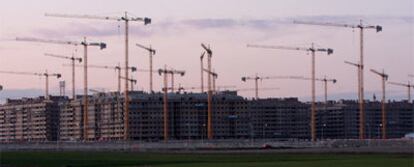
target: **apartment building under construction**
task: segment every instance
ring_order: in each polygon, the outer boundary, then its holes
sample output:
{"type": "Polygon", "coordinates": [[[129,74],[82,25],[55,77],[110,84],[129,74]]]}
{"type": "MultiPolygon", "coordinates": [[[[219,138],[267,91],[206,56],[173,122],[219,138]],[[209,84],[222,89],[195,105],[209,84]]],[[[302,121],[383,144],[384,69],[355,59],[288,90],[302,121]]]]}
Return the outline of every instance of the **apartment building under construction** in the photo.
{"type": "MultiPolygon", "coordinates": [[[[124,134],[124,100],[123,95],[115,92],[94,94],[89,97],[87,129],[87,136],[84,137],[84,116],[83,99],[81,95],[75,100],[64,97],[52,97],[48,100],[42,97],[36,98],[25,98],[17,100],[8,100],[5,105],[0,105],[0,142],[21,141],[79,141],[83,140],[96,141],[123,140],[124,134]]],[[[213,97],[213,139],[246,139],[271,138],[285,140],[297,139],[306,140],[310,139],[310,104],[301,102],[296,98],[245,99],[234,91],[216,92],[213,97]]],[[[168,132],[169,140],[207,140],[207,93],[187,93],[168,93],[168,132]]],[[[129,140],[156,141],[164,140],[163,98],[163,93],[148,93],[140,91],[129,92],[130,99],[129,106],[129,140]]],[[[317,105],[317,139],[350,138],[354,139],[358,138],[359,115],[357,101],[343,100],[325,104],[321,103],[317,105]]],[[[414,131],[414,104],[406,101],[388,101],[387,106],[388,138],[402,138],[406,133],[414,131]]],[[[381,120],[381,104],[376,101],[368,101],[366,105],[367,138],[379,138],[379,128],[381,120]]]]}
{"type": "Polygon", "coordinates": [[[32,141],[36,142],[45,141],[50,141],[57,140],[58,138],[59,117],[61,102],[67,101],[67,98],[61,97],[52,97],[49,99],[45,99],[43,96],[38,98],[24,98],[16,100],[12,100],[8,99],[5,104],[0,106],[0,141],[32,141]]]}

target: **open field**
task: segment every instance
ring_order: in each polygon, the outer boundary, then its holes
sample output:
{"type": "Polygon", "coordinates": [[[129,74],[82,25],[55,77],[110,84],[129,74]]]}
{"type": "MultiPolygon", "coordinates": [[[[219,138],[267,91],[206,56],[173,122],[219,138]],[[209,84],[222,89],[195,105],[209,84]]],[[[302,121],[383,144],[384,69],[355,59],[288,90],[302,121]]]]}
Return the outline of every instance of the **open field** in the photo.
{"type": "Polygon", "coordinates": [[[266,152],[254,153],[212,153],[204,154],[196,153],[192,154],[184,153],[141,153],[119,152],[1,152],[1,166],[34,166],[49,167],[56,166],[60,167],[65,166],[70,167],[83,166],[99,167],[102,166],[149,166],[172,167],[218,167],[222,166],[231,167],[273,167],[277,166],[292,167],[300,167],[304,166],[311,167],[380,167],[412,167],[414,164],[414,159],[413,154],[304,154],[286,154],[266,152]]]}

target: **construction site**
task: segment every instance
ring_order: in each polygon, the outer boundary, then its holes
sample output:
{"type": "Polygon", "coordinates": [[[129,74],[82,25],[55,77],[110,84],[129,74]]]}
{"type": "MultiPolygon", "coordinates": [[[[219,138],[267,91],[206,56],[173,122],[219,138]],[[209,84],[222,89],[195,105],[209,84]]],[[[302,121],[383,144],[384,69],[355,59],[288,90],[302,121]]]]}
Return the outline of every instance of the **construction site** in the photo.
{"type": "Polygon", "coordinates": [[[242,152],[270,150],[279,153],[294,153],[298,152],[315,153],[399,153],[412,155],[414,151],[414,101],[411,95],[414,89],[412,38],[407,32],[412,32],[414,17],[375,17],[343,14],[337,17],[327,14],[298,16],[291,14],[281,17],[264,13],[245,18],[246,10],[227,13],[229,18],[218,14],[212,16],[191,11],[181,18],[164,12],[181,10],[181,6],[173,10],[166,10],[160,13],[144,10],[150,16],[139,16],[129,11],[106,14],[80,9],[72,14],[59,8],[50,13],[42,11],[42,15],[30,20],[31,26],[20,26],[31,30],[18,29],[17,22],[10,27],[2,19],[0,30],[1,39],[0,56],[0,151],[103,151],[129,151],[136,152],[165,151],[208,152],[212,150],[227,152],[242,152]],[[40,90],[41,94],[30,94],[31,89],[40,90]],[[192,12],[202,15],[201,19],[197,16],[191,17],[192,12]],[[25,93],[15,95],[19,90],[25,93]]]}

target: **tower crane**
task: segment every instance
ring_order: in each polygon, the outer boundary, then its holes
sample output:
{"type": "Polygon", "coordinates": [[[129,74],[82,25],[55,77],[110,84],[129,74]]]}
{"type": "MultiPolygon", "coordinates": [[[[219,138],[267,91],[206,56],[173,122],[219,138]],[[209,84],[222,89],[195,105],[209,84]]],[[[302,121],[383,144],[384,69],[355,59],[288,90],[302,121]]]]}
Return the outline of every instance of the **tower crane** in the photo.
{"type": "Polygon", "coordinates": [[[176,91],[173,89],[175,88],[174,81],[174,75],[176,74],[180,74],[178,75],[183,76],[185,75],[185,71],[179,70],[172,69],[168,70],[168,72],[171,76],[171,90],[172,92],[176,91]]]}
{"type": "Polygon", "coordinates": [[[204,93],[204,66],[203,68],[204,64],[203,61],[205,53],[206,52],[203,52],[200,57],[200,61],[201,73],[201,93],[204,93]]]}
{"type": "MultiPolygon", "coordinates": [[[[151,19],[146,17],[129,17],[127,12],[125,12],[124,16],[116,17],[103,16],[83,15],[78,15],[56,14],[50,14],[46,13],[45,16],[55,17],[68,18],[90,19],[106,20],[119,21],[124,21],[125,23],[125,68],[127,69],[129,66],[128,50],[129,48],[129,22],[131,21],[136,22],[141,21],[139,22],[144,22],[144,26],[151,23],[151,19]]],[[[124,108],[125,106],[124,123],[124,140],[128,140],[129,138],[129,105],[128,86],[128,82],[125,82],[125,103],[124,108]]],[[[125,77],[129,78],[128,70],[125,70],[125,77]]]]}
{"type": "MultiPolygon", "coordinates": [[[[124,68],[119,65],[114,66],[100,65],[88,65],[88,68],[105,69],[113,70],[117,71],[118,75],[118,86],[117,86],[119,94],[121,91],[121,70],[125,70],[125,68],[124,68]]],[[[137,67],[131,66],[127,69],[131,70],[131,72],[135,72],[139,69],[135,68],[137,67]]],[[[75,67],[81,67],[83,66],[75,65],[75,67]]],[[[67,66],[65,63],[64,66],[67,66]]]]}
{"type": "Polygon", "coordinates": [[[409,80],[407,84],[395,82],[388,82],[389,84],[399,86],[407,87],[408,102],[410,103],[411,101],[411,88],[414,88],[414,85],[412,84],[410,84],[409,80]]]}
{"type": "MultiPolygon", "coordinates": [[[[213,134],[212,115],[212,87],[211,89],[212,84],[211,77],[212,75],[209,74],[207,80],[208,78],[208,97],[207,101],[208,101],[207,125],[207,136],[209,140],[213,139],[213,134]]],[[[206,69],[210,72],[212,72],[211,61],[212,55],[212,51],[210,48],[210,46],[207,47],[206,45],[202,43],[201,46],[205,51],[207,54],[207,62],[208,68],[206,69]]]]}
{"type": "Polygon", "coordinates": [[[240,79],[244,82],[246,82],[248,80],[254,80],[255,82],[255,99],[258,99],[258,81],[260,78],[256,73],[256,76],[252,77],[243,77],[240,79]]]}
{"type": "Polygon", "coordinates": [[[162,89],[164,93],[163,98],[163,132],[164,142],[167,142],[168,140],[168,127],[169,129],[168,122],[168,74],[172,73],[172,71],[167,69],[166,65],[165,64],[164,69],[159,69],[158,71],[159,75],[163,75],[164,77],[164,85],[163,89],[162,89]]]}
{"type": "Polygon", "coordinates": [[[151,71],[147,69],[136,69],[136,72],[140,72],[153,73],[158,73],[158,70],[153,70],[151,71]]]}
{"type": "MultiPolygon", "coordinates": [[[[179,92],[180,92],[184,90],[199,90],[202,88],[200,87],[182,87],[180,84],[178,88],[179,92]]],[[[219,85],[218,87],[217,85],[217,90],[220,91],[222,89],[236,88],[236,86],[232,85],[219,85]]]]}
{"type": "Polygon", "coordinates": [[[386,134],[387,134],[386,130],[387,126],[387,118],[385,105],[386,101],[385,89],[385,83],[388,79],[388,75],[383,71],[384,72],[379,72],[373,69],[370,69],[370,71],[377,75],[381,77],[382,81],[382,97],[381,104],[382,114],[381,112],[382,118],[382,139],[386,139],[386,134]]]}
{"type": "MultiPolygon", "coordinates": [[[[140,44],[136,43],[136,47],[137,46],[148,51],[149,53],[149,71],[152,71],[153,71],[153,55],[155,55],[156,51],[156,50],[151,47],[151,45],[148,47],[144,46],[140,44]]],[[[149,84],[150,88],[150,92],[152,93],[154,92],[153,89],[153,75],[151,72],[149,74],[149,78],[150,82],[149,84]]]]}
{"type": "Polygon", "coordinates": [[[213,71],[209,71],[208,69],[204,69],[204,70],[207,74],[212,76],[212,92],[216,92],[216,79],[218,78],[218,74],[217,73],[213,71]]]}
{"type": "Polygon", "coordinates": [[[57,78],[61,78],[61,74],[57,73],[49,73],[46,71],[45,73],[41,73],[25,72],[8,71],[0,71],[0,73],[8,74],[23,75],[42,76],[40,77],[44,76],[45,78],[45,98],[48,99],[49,99],[49,77],[51,76],[55,76],[57,78]]]}
{"type": "Polygon", "coordinates": [[[73,53],[72,56],[56,55],[58,54],[45,53],[44,55],[46,56],[58,58],[65,59],[67,59],[71,61],[72,71],[72,98],[75,99],[76,99],[76,95],[75,88],[76,90],[75,83],[75,63],[77,60],[80,64],[82,62],[82,58],[75,57],[73,53]]]}
{"type": "Polygon", "coordinates": [[[130,82],[131,89],[130,87],[131,91],[135,91],[133,89],[133,84],[134,86],[137,82],[137,80],[132,78],[132,76],[129,78],[127,78],[123,76],[120,77],[120,78],[125,80],[129,82],[130,82]]]}
{"type": "MultiPolygon", "coordinates": [[[[361,79],[359,73],[360,75],[359,71],[361,66],[360,64],[347,61],[344,61],[344,63],[352,66],[356,67],[358,72],[358,99],[361,99],[361,90],[359,89],[360,81],[361,79]]],[[[364,120],[364,115],[362,115],[362,117],[360,115],[360,119],[362,118],[364,120]]]]}
{"type": "Polygon", "coordinates": [[[213,77],[212,80],[213,78],[212,83],[213,90],[212,90],[215,94],[216,92],[216,81],[218,77],[218,75],[214,70],[213,68],[213,71],[209,72],[212,76],[213,77]]]}
{"type": "MultiPolygon", "coordinates": [[[[325,105],[327,105],[328,97],[328,82],[332,82],[334,84],[338,81],[335,79],[330,79],[325,76],[324,78],[315,78],[315,81],[323,82],[324,86],[324,97],[325,105]]],[[[302,77],[291,77],[291,79],[308,80],[312,80],[312,78],[302,77]]]]}
{"type": "Polygon", "coordinates": [[[241,81],[246,82],[248,81],[246,80],[254,80],[255,82],[255,99],[258,99],[259,97],[259,89],[258,82],[259,80],[263,81],[261,80],[274,79],[288,79],[292,77],[290,76],[271,76],[261,77],[256,74],[255,76],[246,76],[241,78],[241,81]]]}
{"type": "Polygon", "coordinates": [[[84,111],[85,111],[83,115],[84,127],[83,125],[84,130],[83,137],[84,140],[87,140],[88,136],[88,115],[86,111],[88,111],[88,93],[87,95],[88,89],[88,79],[87,66],[88,62],[87,55],[87,51],[89,46],[96,46],[100,48],[101,50],[106,48],[106,43],[100,42],[87,42],[85,36],[83,41],[71,41],[51,40],[46,39],[30,38],[18,38],[20,37],[16,38],[17,41],[38,42],[45,43],[58,44],[71,45],[78,46],[82,45],[84,49],[84,55],[83,59],[84,69],[84,95],[83,99],[84,103],[84,111]]]}
{"type": "Polygon", "coordinates": [[[315,48],[313,43],[312,42],[312,46],[308,48],[306,47],[297,47],[279,46],[259,45],[247,45],[247,47],[263,48],[268,49],[274,49],[293,50],[311,52],[312,54],[312,59],[311,74],[312,78],[311,85],[312,94],[311,113],[311,135],[312,141],[316,141],[316,120],[315,122],[316,109],[315,98],[316,100],[315,93],[315,52],[325,52],[329,55],[333,53],[333,49],[329,48],[315,48]]]}
{"type": "Polygon", "coordinates": [[[364,30],[368,29],[372,29],[376,30],[377,33],[381,31],[382,31],[382,26],[378,25],[374,26],[374,25],[364,25],[361,19],[359,24],[349,24],[327,23],[310,22],[302,21],[294,21],[294,24],[304,24],[308,25],[327,26],[340,27],[351,28],[353,29],[358,28],[360,31],[360,59],[358,69],[358,86],[359,94],[360,116],[360,128],[359,133],[360,139],[364,139],[365,137],[365,128],[364,107],[364,71],[363,46],[364,38],[363,34],[364,30]]]}

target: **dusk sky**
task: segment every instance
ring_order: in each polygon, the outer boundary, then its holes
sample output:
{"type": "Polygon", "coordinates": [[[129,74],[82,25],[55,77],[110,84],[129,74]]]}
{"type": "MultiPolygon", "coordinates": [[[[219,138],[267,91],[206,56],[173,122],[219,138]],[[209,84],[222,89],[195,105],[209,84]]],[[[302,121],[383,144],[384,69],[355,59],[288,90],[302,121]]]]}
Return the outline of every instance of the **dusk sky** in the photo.
{"type": "MultiPolygon", "coordinates": [[[[328,56],[318,52],[316,59],[316,76],[320,78],[324,76],[337,79],[339,83],[329,86],[329,96],[334,99],[357,99],[357,83],[356,68],[344,63],[344,61],[359,62],[359,29],[292,24],[294,20],[354,24],[358,24],[360,19],[367,25],[381,25],[384,31],[377,33],[371,29],[365,31],[365,82],[366,98],[371,98],[374,93],[380,98],[380,77],[371,73],[369,69],[383,70],[390,75],[389,81],[400,82],[414,82],[408,75],[414,73],[414,2],[410,0],[315,0],[311,1],[307,0],[210,0],[206,1],[192,0],[169,1],[165,0],[141,1],[136,0],[124,1],[94,0],[87,1],[75,0],[52,0],[30,1],[16,0],[2,2],[0,8],[0,70],[7,71],[55,72],[62,73],[63,79],[51,79],[50,88],[53,95],[58,94],[58,80],[67,80],[66,92],[70,95],[71,68],[61,66],[71,62],[44,56],[44,52],[70,56],[74,51],[77,57],[83,57],[81,47],[63,45],[15,41],[15,37],[33,37],[45,39],[80,41],[85,36],[91,41],[107,42],[108,49],[89,48],[89,64],[98,65],[111,65],[124,64],[124,22],[100,20],[45,17],[44,13],[75,14],[84,14],[102,16],[120,16],[127,10],[132,16],[152,18],[152,24],[145,26],[140,22],[130,22],[130,65],[148,69],[148,53],[134,45],[137,43],[151,46],[157,50],[154,60],[154,69],[166,65],[175,69],[187,71],[185,77],[176,77],[176,85],[180,84],[185,87],[196,87],[200,85],[199,57],[202,52],[201,43],[209,44],[213,52],[213,68],[219,75],[216,85],[233,85],[239,88],[254,88],[254,82],[241,82],[241,76],[278,76],[292,75],[310,77],[311,55],[305,52],[270,49],[247,48],[246,44],[274,45],[308,47],[314,42],[318,47],[334,49],[334,54],[328,56]]],[[[9,97],[18,92],[28,95],[34,92],[43,95],[44,79],[32,76],[0,74],[0,84],[5,88],[0,94],[0,100],[9,97]]],[[[309,81],[281,80],[262,80],[260,87],[281,89],[260,92],[260,97],[298,97],[302,100],[309,100],[311,86],[309,81]]],[[[116,90],[117,83],[115,70],[89,69],[89,87],[111,91],[116,90]]],[[[387,84],[389,98],[396,99],[406,98],[406,88],[387,84]]],[[[133,73],[133,77],[138,79],[138,89],[149,91],[148,73],[133,73]]],[[[76,81],[79,95],[83,86],[83,71],[78,67],[76,81]]],[[[162,78],[154,73],[154,90],[161,90],[162,78]]],[[[322,100],[323,92],[323,84],[317,82],[317,90],[318,100],[322,100]]],[[[254,91],[239,93],[245,97],[254,97],[254,91]]]]}

